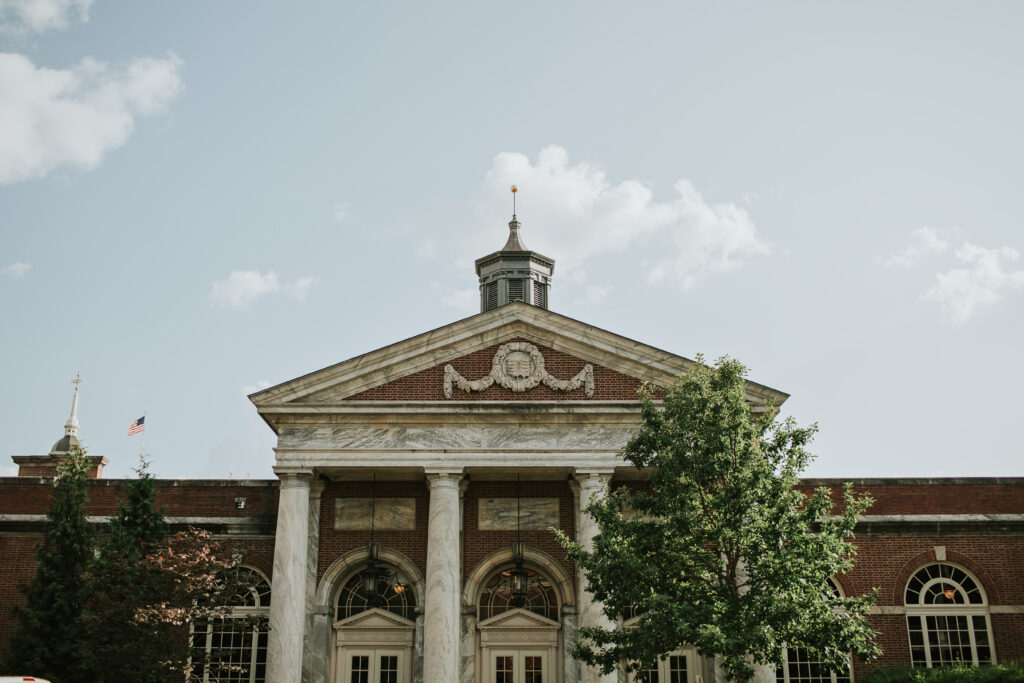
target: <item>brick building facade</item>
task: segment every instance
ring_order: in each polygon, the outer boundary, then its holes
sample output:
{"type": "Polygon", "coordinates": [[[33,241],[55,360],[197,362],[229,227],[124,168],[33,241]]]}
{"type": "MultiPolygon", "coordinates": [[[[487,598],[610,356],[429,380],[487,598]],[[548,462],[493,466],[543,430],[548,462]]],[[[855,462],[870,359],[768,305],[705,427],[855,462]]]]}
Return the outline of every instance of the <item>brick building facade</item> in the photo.
{"type": "MultiPolygon", "coordinates": [[[[618,454],[639,422],[638,386],[666,387],[693,362],[546,310],[554,261],[524,249],[514,219],[506,248],[477,261],[482,313],[251,395],[251,400],[277,437],[275,481],[158,481],[158,497],[172,525],[204,527],[244,554],[244,561],[269,587],[269,635],[255,635],[239,647],[253,665],[248,680],[287,683],[506,681],[512,683],[619,681],[582,666],[569,655],[578,626],[602,623],[602,614],[548,528],[556,526],[586,545],[598,530],[582,507],[607,487],[641,480],[618,454]]],[[[857,566],[847,575],[834,577],[837,591],[857,595],[877,588],[879,597],[871,617],[885,651],[882,664],[936,666],[951,658],[974,663],[1024,661],[1024,479],[864,479],[853,482],[877,501],[857,526],[857,566]]],[[[58,442],[49,456],[17,457],[22,476],[0,480],[0,610],[21,600],[15,588],[34,572],[33,546],[41,537],[55,463],[66,443],[58,442]]],[[[649,679],[709,683],[718,679],[714,663],[683,647],[649,679]]],[[[90,513],[98,524],[115,510],[124,482],[100,478],[101,458],[89,483],[90,513]]],[[[850,680],[839,674],[818,674],[799,651],[790,651],[790,665],[779,672],[761,670],[761,680],[800,681],[850,680]]],[[[783,402],[786,394],[749,381],[746,398],[756,411],[783,402]]],[[[804,487],[830,486],[840,500],[839,480],[806,480],[804,487]]],[[[0,617],[0,648],[5,648],[12,623],[0,617]]],[[[864,675],[869,665],[853,661],[851,676],[864,675]]]]}

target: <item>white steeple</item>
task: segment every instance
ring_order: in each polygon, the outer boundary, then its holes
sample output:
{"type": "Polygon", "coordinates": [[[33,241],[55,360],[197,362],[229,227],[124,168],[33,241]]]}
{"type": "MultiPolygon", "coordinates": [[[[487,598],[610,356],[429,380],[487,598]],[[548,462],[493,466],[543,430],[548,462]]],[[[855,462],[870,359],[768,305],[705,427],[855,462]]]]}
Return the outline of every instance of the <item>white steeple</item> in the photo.
{"type": "Polygon", "coordinates": [[[78,386],[81,382],[80,373],[76,373],[76,378],[71,382],[75,385],[71,410],[69,417],[65,425],[65,436],[72,436],[77,437],[79,425],[77,416],[78,396],[78,386]]]}

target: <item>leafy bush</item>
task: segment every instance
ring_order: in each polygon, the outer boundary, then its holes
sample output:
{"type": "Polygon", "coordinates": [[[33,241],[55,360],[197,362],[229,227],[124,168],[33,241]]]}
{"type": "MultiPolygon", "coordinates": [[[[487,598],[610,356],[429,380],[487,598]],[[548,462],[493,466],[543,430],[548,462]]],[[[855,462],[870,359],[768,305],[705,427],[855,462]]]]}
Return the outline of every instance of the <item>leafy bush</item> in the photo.
{"type": "Polygon", "coordinates": [[[1009,664],[996,666],[936,668],[932,669],[916,668],[904,668],[896,669],[880,668],[859,679],[860,683],[1024,683],[1024,664],[1009,664]]]}

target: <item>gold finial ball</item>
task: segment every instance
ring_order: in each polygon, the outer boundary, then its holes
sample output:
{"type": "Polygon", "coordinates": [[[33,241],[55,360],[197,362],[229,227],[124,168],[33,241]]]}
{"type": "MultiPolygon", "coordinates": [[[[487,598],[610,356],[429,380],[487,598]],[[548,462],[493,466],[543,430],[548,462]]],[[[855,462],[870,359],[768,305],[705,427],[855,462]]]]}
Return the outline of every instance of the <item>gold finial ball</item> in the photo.
{"type": "Polygon", "coordinates": [[[512,193],[517,193],[517,187],[516,185],[512,185],[511,188],[510,187],[512,193]]]}

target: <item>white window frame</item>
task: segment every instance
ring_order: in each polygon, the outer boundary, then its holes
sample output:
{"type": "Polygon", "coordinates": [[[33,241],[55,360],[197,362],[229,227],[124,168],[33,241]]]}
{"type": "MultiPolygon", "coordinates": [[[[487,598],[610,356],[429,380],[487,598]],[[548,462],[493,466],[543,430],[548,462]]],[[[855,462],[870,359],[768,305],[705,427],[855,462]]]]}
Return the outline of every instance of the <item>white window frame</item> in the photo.
{"type": "Polygon", "coordinates": [[[489,649],[488,666],[489,673],[488,678],[489,683],[494,683],[497,679],[497,657],[513,657],[513,679],[511,683],[525,683],[525,657],[541,657],[541,663],[542,683],[548,683],[553,681],[548,650],[532,648],[518,648],[514,649],[489,649]]]}
{"type": "Polygon", "coordinates": [[[408,680],[408,650],[401,648],[394,648],[350,649],[346,648],[343,666],[342,683],[350,683],[352,676],[352,661],[354,657],[363,656],[368,657],[369,663],[368,679],[369,683],[377,683],[380,678],[380,661],[383,656],[393,656],[397,658],[397,680],[401,683],[408,680]]]}
{"type": "MultiPolygon", "coordinates": [[[[928,562],[914,571],[904,588],[904,602],[908,585],[921,572],[930,566],[939,565],[948,565],[964,573],[975,583],[982,601],[980,604],[963,603],[947,605],[905,604],[907,634],[912,666],[921,666],[914,662],[913,653],[914,645],[911,639],[910,618],[920,617],[926,668],[935,668],[931,653],[930,634],[927,623],[928,617],[967,618],[972,662],[961,662],[973,666],[979,666],[977,644],[977,630],[974,625],[974,616],[984,616],[986,633],[991,661],[984,664],[997,664],[996,650],[992,630],[989,605],[986,592],[977,577],[965,568],[952,562],[928,562]]],[[[934,584],[943,582],[953,584],[967,596],[962,586],[951,578],[935,577],[924,583],[919,592],[919,599],[924,596],[927,588],[934,584]]]]}
{"type": "MultiPolygon", "coordinates": [[[[695,648],[690,647],[685,647],[667,654],[664,658],[659,659],[656,670],[658,674],[658,679],[657,683],[671,683],[671,657],[682,657],[685,659],[686,673],[686,679],[684,683],[695,683],[697,674],[696,670],[698,662],[695,648]]],[[[630,683],[638,683],[643,680],[641,677],[644,671],[631,672],[629,678],[630,683]]]]}
{"type": "MultiPolygon", "coordinates": [[[[211,656],[213,637],[217,624],[225,624],[235,620],[242,620],[254,617],[260,617],[269,618],[269,604],[253,606],[231,606],[231,612],[225,615],[214,615],[206,622],[204,648],[207,659],[211,656]]],[[[245,649],[249,652],[248,675],[248,683],[257,683],[257,663],[259,651],[259,639],[261,631],[259,627],[255,627],[244,632],[246,643],[245,649]]],[[[199,679],[204,683],[209,683],[211,674],[209,664],[204,664],[201,677],[195,674],[189,680],[199,679]]],[[[244,564],[241,569],[250,570],[270,586],[270,581],[262,571],[244,564]]],[[[258,680],[265,682],[266,661],[264,657],[264,678],[258,680]]],[[[264,656],[266,658],[267,645],[264,645],[264,656]]],[[[193,624],[192,639],[196,637],[193,624]]]]}

